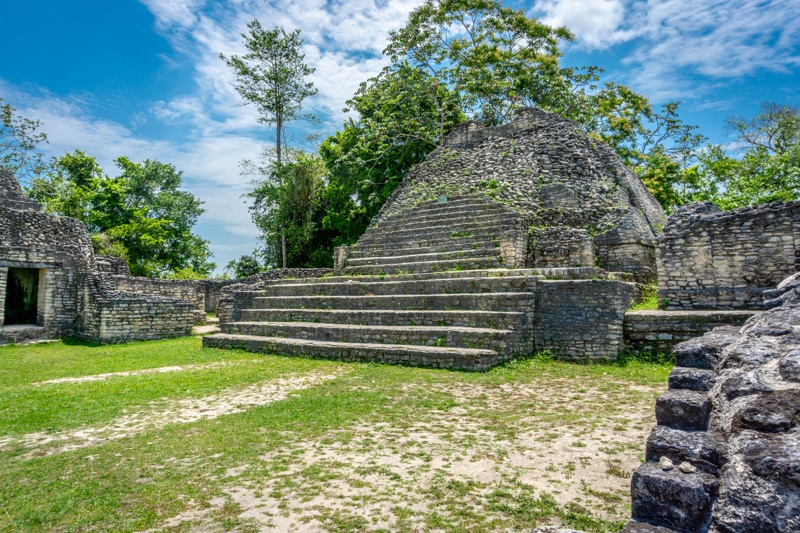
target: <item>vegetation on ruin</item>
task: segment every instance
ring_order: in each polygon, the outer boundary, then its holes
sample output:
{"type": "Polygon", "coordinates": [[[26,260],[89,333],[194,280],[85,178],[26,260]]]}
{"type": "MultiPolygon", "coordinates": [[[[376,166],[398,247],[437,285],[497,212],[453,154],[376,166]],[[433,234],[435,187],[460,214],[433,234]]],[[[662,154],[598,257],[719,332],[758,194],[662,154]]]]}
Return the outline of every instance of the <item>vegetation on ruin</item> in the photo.
{"type": "Polygon", "coordinates": [[[139,531],[155,527],[179,530],[234,529],[253,532],[266,525],[288,529],[288,524],[339,531],[440,529],[446,531],[529,530],[537,524],[557,523],[588,531],[617,531],[629,516],[629,476],[641,461],[645,436],[653,424],[653,401],[663,391],[671,365],[628,358],[616,364],[569,364],[542,357],[520,360],[482,374],[256,355],[239,351],[201,349],[198,337],[101,347],[69,340],[49,344],[0,348],[0,529],[11,531],[72,530],[139,531]]]}

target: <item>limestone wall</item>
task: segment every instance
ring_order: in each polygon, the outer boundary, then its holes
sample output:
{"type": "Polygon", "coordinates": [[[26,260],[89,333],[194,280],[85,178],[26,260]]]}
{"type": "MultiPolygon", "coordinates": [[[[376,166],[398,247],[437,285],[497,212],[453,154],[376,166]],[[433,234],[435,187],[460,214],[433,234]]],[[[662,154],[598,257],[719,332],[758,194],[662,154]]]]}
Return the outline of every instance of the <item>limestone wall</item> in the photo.
{"type": "Polygon", "coordinates": [[[104,273],[122,276],[129,276],[131,275],[128,263],[126,259],[117,257],[96,255],[95,257],[98,271],[104,273]]]}
{"type": "Polygon", "coordinates": [[[545,280],[538,283],[535,290],[534,335],[535,350],[544,351],[563,359],[581,361],[615,360],[623,344],[623,317],[634,296],[634,284],[613,280],[545,280]]]}
{"type": "Polygon", "coordinates": [[[205,303],[206,287],[204,281],[196,280],[180,280],[158,279],[139,277],[115,276],[113,278],[117,290],[144,295],[160,296],[179,300],[191,304],[195,310],[195,324],[205,324],[205,303]]]}
{"type": "Polygon", "coordinates": [[[83,223],[75,219],[43,213],[41,205],[24,197],[17,180],[4,169],[0,174],[0,287],[0,342],[14,342],[17,334],[5,322],[5,294],[8,269],[13,267],[39,270],[37,318],[38,330],[33,332],[37,338],[56,338],[76,335],[99,342],[118,342],[135,339],[151,339],[191,333],[193,304],[185,304],[176,299],[151,297],[140,294],[119,292],[111,276],[100,271],[128,272],[118,259],[101,257],[99,263],[93,252],[90,236],[83,223]]]}
{"type": "Polygon", "coordinates": [[[723,212],[711,203],[693,204],[677,211],[671,216],[663,234],[659,239],[658,256],[659,302],[665,309],[757,309],[762,307],[762,294],[798,269],[798,245],[800,241],[800,202],[772,204],[723,212]]]}
{"type": "Polygon", "coordinates": [[[681,344],[675,348],[676,365],[669,377],[669,391],[659,398],[655,407],[658,425],[647,440],[646,461],[634,474],[631,487],[633,521],[625,528],[625,532],[649,531],[656,526],[681,531],[711,531],[720,533],[800,531],[800,353],[800,274],[786,279],[770,297],[779,299],[781,305],[751,318],[742,328],[720,327],[699,338],[681,344]]]}
{"type": "Polygon", "coordinates": [[[102,344],[126,342],[136,340],[151,340],[190,335],[194,318],[195,308],[193,304],[174,299],[124,292],[116,290],[116,280],[107,274],[91,273],[81,273],[78,277],[79,290],[78,295],[78,335],[102,344]]]}
{"type": "MultiPolygon", "coordinates": [[[[31,206],[31,202],[23,197],[15,179],[10,177],[17,189],[11,191],[0,189],[0,277],[2,281],[3,298],[0,302],[0,325],[4,324],[5,284],[7,268],[12,267],[42,269],[46,270],[39,290],[42,303],[39,315],[39,325],[44,328],[43,337],[59,337],[73,335],[75,331],[75,316],[77,311],[76,282],[77,274],[82,271],[92,270],[96,267],[89,234],[81,222],[71,218],[48,215],[31,206]]],[[[9,174],[0,172],[4,177],[9,174]]],[[[35,206],[42,207],[34,201],[35,206]]]]}

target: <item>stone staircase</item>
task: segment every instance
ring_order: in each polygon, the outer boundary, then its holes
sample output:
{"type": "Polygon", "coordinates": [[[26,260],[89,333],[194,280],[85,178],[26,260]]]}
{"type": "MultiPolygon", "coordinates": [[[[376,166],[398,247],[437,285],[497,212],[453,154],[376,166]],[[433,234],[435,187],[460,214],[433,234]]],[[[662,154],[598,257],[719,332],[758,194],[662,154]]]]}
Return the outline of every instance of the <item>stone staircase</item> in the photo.
{"type": "Polygon", "coordinates": [[[235,292],[229,316],[222,319],[220,334],[204,337],[203,344],[208,347],[243,348],[252,351],[316,357],[481,371],[532,351],[534,295],[536,283],[544,278],[530,270],[503,269],[498,243],[499,234],[517,227],[518,217],[490,199],[460,198],[441,203],[429,202],[373,223],[356,245],[352,247],[339,277],[274,281],[261,290],[235,292]]]}
{"type": "Polygon", "coordinates": [[[516,229],[519,224],[519,215],[509,211],[501,204],[485,198],[462,197],[444,202],[427,202],[396,215],[386,217],[371,225],[349,254],[343,271],[347,274],[368,274],[383,272],[387,274],[433,272],[454,269],[481,269],[503,267],[498,238],[505,231],[516,229]]]}

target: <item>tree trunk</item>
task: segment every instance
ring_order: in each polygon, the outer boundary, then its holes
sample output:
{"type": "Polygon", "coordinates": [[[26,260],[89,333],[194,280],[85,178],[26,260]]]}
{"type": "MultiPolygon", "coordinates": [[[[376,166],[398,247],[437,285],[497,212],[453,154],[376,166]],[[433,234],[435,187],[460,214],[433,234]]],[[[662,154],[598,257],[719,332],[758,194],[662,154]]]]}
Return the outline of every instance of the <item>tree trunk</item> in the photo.
{"type": "Polygon", "coordinates": [[[282,121],[279,116],[276,121],[276,156],[278,164],[280,165],[282,161],[281,156],[281,137],[282,121]]]}
{"type": "MultiPolygon", "coordinates": [[[[279,166],[281,163],[281,137],[282,121],[280,117],[278,117],[276,123],[276,157],[279,166]]],[[[285,227],[282,227],[281,235],[282,263],[283,269],[287,268],[286,236],[285,227]]]]}
{"type": "Polygon", "coordinates": [[[281,236],[282,242],[282,259],[283,269],[287,269],[287,265],[286,242],[286,235],[285,228],[282,228],[282,232],[281,236]]]}

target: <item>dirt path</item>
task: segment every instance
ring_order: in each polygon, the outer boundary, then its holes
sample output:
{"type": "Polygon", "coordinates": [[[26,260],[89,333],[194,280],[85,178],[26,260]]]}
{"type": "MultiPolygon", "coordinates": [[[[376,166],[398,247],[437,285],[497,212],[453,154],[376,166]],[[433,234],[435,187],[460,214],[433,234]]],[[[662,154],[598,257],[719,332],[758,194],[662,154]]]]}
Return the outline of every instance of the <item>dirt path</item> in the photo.
{"type": "Polygon", "coordinates": [[[39,386],[51,384],[74,383],[80,383],[102,381],[112,378],[147,375],[199,370],[214,369],[227,367],[233,365],[252,362],[259,362],[257,358],[252,360],[231,362],[225,361],[210,363],[160,367],[130,371],[125,371],[106,373],[84,376],[59,378],[40,382],[36,382],[31,385],[35,386],[39,386]]]}
{"type": "Polygon", "coordinates": [[[172,424],[188,423],[246,411],[251,408],[283,400],[293,392],[308,388],[337,377],[337,374],[307,374],[264,382],[241,388],[223,390],[216,394],[198,398],[152,402],[139,411],[121,416],[105,425],[52,433],[42,432],[27,434],[20,438],[10,437],[0,437],[0,449],[15,445],[19,445],[31,450],[22,457],[27,459],[61,453],[85,447],[101,445],[110,441],[127,437],[147,431],[157,430],[172,424]]]}
{"type": "MultiPolygon", "coordinates": [[[[562,380],[544,388],[539,384],[504,384],[493,388],[457,383],[431,386],[457,400],[454,408],[421,412],[412,419],[389,423],[356,425],[306,442],[294,442],[285,450],[260,456],[261,464],[242,464],[229,469],[222,490],[225,494],[193,512],[186,512],[163,523],[162,528],[185,526],[190,531],[214,530],[223,511],[249,523],[253,530],[264,532],[358,530],[440,531],[445,529],[503,531],[530,530],[531,518],[539,508],[588,509],[589,516],[612,523],[628,519],[630,476],[640,462],[645,440],[653,422],[652,400],[662,387],[633,387],[618,391],[590,387],[576,398],[574,380],[562,380]],[[579,415],[600,405],[612,405],[637,393],[648,396],[646,400],[627,404],[599,420],[576,421],[561,415],[579,415]],[[509,424],[494,418],[517,411],[527,413],[509,424]],[[552,410],[553,416],[533,414],[532,405],[552,410]],[[261,472],[269,465],[270,476],[255,476],[250,473],[261,472]]],[[[547,519],[552,525],[562,524],[557,511],[547,519]]],[[[412,385],[407,394],[416,393],[412,385]]]]}

